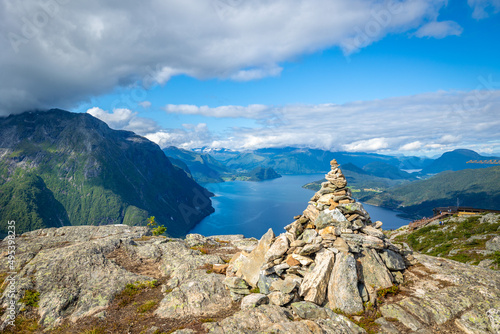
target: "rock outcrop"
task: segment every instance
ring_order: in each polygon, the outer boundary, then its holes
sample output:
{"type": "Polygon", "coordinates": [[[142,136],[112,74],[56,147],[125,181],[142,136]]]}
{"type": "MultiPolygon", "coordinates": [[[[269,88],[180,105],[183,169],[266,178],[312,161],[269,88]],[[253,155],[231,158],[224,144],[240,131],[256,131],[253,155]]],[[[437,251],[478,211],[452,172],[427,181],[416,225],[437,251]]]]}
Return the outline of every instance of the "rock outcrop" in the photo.
{"type": "Polygon", "coordinates": [[[360,203],[356,202],[352,197],[345,178],[334,159],[331,163],[331,170],[325,177],[327,181],[323,183],[321,188],[311,199],[308,206],[302,215],[296,217],[294,222],[285,227],[286,232],[273,239],[271,230],[265,234],[254,251],[248,254],[240,254],[231,262],[240,267],[237,272],[227,272],[228,276],[235,275],[245,279],[247,283],[253,287],[259,287],[264,294],[270,294],[275,286],[293,277],[297,283],[296,289],[279,292],[290,295],[287,299],[295,301],[300,300],[312,302],[320,306],[327,304],[331,308],[350,314],[364,311],[363,301],[375,303],[376,290],[392,287],[395,281],[394,277],[407,268],[399,249],[387,239],[381,229],[381,222],[372,223],[369,215],[360,203]],[[362,297],[362,291],[369,292],[362,297]]]}
{"type": "Polygon", "coordinates": [[[386,239],[379,222],[372,223],[361,205],[353,200],[337,165],[333,162],[328,181],[313,198],[304,212],[277,238],[271,229],[259,240],[238,235],[205,237],[197,234],[188,234],[184,240],[151,236],[147,228],[121,225],[99,226],[78,226],[37,230],[17,236],[15,260],[11,269],[9,261],[9,237],[0,242],[0,312],[2,333],[83,333],[87,332],[192,334],[197,333],[245,334],[250,333],[344,334],[379,333],[500,333],[500,272],[489,269],[411,252],[406,245],[403,250],[386,239]],[[11,300],[14,304],[13,312],[18,320],[16,328],[7,324],[11,300]]]}

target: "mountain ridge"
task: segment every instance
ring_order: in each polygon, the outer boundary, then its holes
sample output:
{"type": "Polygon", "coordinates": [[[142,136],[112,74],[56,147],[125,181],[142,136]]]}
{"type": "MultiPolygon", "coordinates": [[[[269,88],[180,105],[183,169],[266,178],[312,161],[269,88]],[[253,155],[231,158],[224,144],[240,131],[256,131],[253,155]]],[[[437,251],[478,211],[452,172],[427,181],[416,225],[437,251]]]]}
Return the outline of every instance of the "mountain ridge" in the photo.
{"type": "Polygon", "coordinates": [[[168,227],[168,233],[178,236],[184,234],[204,217],[214,211],[209,198],[211,194],[191,179],[180,169],[174,167],[158,146],[145,138],[128,131],[110,129],[105,123],[86,113],[73,113],[58,109],[29,112],[0,119],[0,190],[3,194],[0,206],[0,232],[5,232],[5,220],[17,219],[19,232],[32,229],[29,216],[34,216],[39,229],[42,221],[48,227],[69,223],[73,225],[93,225],[124,223],[130,225],[141,225],[149,215],[155,215],[160,223],[168,227]],[[46,207],[31,204],[33,200],[26,196],[16,197],[9,196],[28,172],[41,178],[53,197],[66,210],[52,224],[41,218],[46,207]],[[19,217],[9,217],[13,207],[19,208],[24,207],[34,209],[19,217]],[[67,213],[68,221],[64,219],[67,213]]]}

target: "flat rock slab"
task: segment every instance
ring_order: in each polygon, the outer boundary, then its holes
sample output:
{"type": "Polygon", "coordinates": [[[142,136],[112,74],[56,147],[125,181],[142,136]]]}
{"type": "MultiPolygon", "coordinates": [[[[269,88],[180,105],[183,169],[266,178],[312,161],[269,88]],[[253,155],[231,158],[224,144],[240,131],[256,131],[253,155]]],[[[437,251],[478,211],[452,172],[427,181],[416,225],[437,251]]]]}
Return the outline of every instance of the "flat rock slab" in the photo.
{"type": "Polygon", "coordinates": [[[356,265],[356,261],[353,255],[349,253],[340,252],[335,255],[335,263],[328,284],[328,296],[329,306],[333,309],[337,308],[349,314],[360,312],[364,310],[363,306],[363,302],[359,294],[358,283],[358,279],[356,265]]]}

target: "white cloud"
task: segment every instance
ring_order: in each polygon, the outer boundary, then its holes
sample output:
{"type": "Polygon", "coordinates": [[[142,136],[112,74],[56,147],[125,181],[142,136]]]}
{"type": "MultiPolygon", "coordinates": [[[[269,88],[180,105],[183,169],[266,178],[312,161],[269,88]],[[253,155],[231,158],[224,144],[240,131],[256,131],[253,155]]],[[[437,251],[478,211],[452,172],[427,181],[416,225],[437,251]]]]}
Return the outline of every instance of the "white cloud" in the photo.
{"type": "Polygon", "coordinates": [[[231,105],[212,108],[207,106],[203,106],[199,107],[194,105],[179,105],[167,104],[164,109],[167,113],[171,113],[189,115],[200,115],[221,118],[245,118],[258,119],[264,116],[264,113],[268,111],[271,108],[265,105],[254,104],[246,107],[242,106],[237,106],[231,105]]]}
{"type": "Polygon", "coordinates": [[[145,137],[161,146],[163,148],[170,146],[175,146],[188,149],[202,147],[209,143],[213,143],[216,139],[212,133],[209,130],[206,124],[202,123],[196,125],[188,124],[184,124],[182,129],[174,129],[162,130],[145,135],[145,137]]]}
{"type": "Polygon", "coordinates": [[[368,152],[379,151],[388,148],[389,144],[386,138],[373,138],[366,140],[356,141],[352,143],[344,145],[345,150],[352,152],[368,152]]]}
{"type": "Polygon", "coordinates": [[[203,140],[198,134],[193,142],[189,138],[190,134],[183,130],[184,143],[177,134],[176,140],[185,147],[192,148],[203,146],[232,148],[237,150],[270,147],[297,146],[336,150],[384,152],[398,152],[416,154],[433,154],[445,150],[463,147],[498,147],[500,122],[500,90],[483,90],[466,92],[446,91],[368,101],[360,101],[343,104],[297,105],[273,106],[222,106],[215,108],[179,105],[170,105],[166,108],[172,113],[199,115],[209,118],[211,122],[217,122],[219,117],[228,117],[232,118],[245,117],[254,119],[259,126],[252,128],[232,128],[230,134],[205,136],[203,140]],[[267,122],[271,114],[274,119],[273,123],[267,122]]]}
{"type": "Polygon", "coordinates": [[[86,112],[108,124],[108,126],[114,129],[121,129],[135,132],[136,133],[142,135],[158,131],[160,128],[154,120],[137,116],[138,113],[127,109],[115,109],[111,112],[105,111],[97,107],[93,107],[86,112]]]}
{"type": "Polygon", "coordinates": [[[146,109],[151,107],[152,103],[149,101],[143,101],[139,103],[139,105],[146,109]]]}
{"type": "Polygon", "coordinates": [[[500,0],[467,0],[468,4],[473,10],[472,17],[479,20],[485,18],[489,16],[489,11],[492,11],[494,13],[498,13],[500,10],[500,0]]]}
{"type": "Polygon", "coordinates": [[[457,23],[453,21],[443,21],[439,22],[435,21],[426,24],[418,29],[414,35],[420,38],[425,37],[431,37],[439,39],[449,36],[460,36],[463,30],[463,28],[457,23]]]}
{"type": "Polygon", "coordinates": [[[137,113],[132,111],[128,109],[116,109],[112,112],[108,112],[101,109],[102,108],[94,107],[86,111],[91,115],[103,121],[108,124],[112,128],[121,129],[127,126],[131,120],[131,119],[135,117],[137,113]]]}
{"type": "Polygon", "coordinates": [[[399,148],[399,151],[405,152],[406,151],[415,151],[419,150],[422,146],[422,144],[419,140],[408,143],[404,145],[399,148]]]}
{"type": "Polygon", "coordinates": [[[20,1],[0,0],[0,72],[2,76],[0,83],[0,116],[36,108],[70,108],[92,96],[110,92],[117,87],[141,83],[147,88],[156,83],[166,83],[172,76],[183,74],[201,79],[212,78],[247,80],[279,75],[281,70],[280,63],[295,59],[303,55],[339,45],[347,55],[391,33],[399,33],[415,29],[428,20],[436,18],[441,8],[446,4],[446,0],[388,0],[384,2],[377,0],[281,0],[267,1],[231,0],[135,1],[131,0],[113,1],[88,0],[83,2],[62,0],[26,0],[20,1]]]}

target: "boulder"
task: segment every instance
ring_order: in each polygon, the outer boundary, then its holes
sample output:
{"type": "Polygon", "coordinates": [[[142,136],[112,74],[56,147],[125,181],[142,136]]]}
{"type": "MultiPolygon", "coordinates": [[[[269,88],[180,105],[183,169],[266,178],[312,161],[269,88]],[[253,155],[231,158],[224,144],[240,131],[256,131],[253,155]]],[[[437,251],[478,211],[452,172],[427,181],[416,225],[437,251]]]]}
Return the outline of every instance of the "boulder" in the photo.
{"type": "Polygon", "coordinates": [[[362,234],[355,234],[343,233],[342,238],[346,241],[349,246],[356,245],[365,248],[372,248],[381,250],[385,248],[385,244],[383,240],[373,236],[362,234]]]}
{"type": "Polygon", "coordinates": [[[385,237],[384,233],[380,230],[371,226],[365,226],[361,228],[361,231],[366,234],[369,235],[376,237],[380,239],[384,239],[385,237]]]}
{"type": "Polygon", "coordinates": [[[314,222],[318,229],[322,229],[328,226],[334,226],[344,228],[350,228],[351,224],[345,217],[340,210],[336,209],[332,210],[328,209],[319,213],[317,218],[314,222]]]}
{"type": "Polygon", "coordinates": [[[244,278],[252,287],[256,287],[259,279],[260,271],[261,266],[265,263],[265,256],[271,246],[272,241],[274,237],[273,229],[269,229],[261,238],[256,248],[244,259],[242,264],[236,275],[244,278]]]}
{"type": "Polygon", "coordinates": [[[328,295],[329,307],[333,309],[339,309],[346,313],[351,314],[364,311],[363,302],[360,296],[358,288],[358,278],[355,257],[350,253],[339,252],[339,253],[335,255],[335,263],[328,284],[328,295]]]}
{"type": "Polygon", "coordinates": [[[257,293],[255,294],[251,294],[247,296],[244,297],[241,302],[241,308],[244,309],[250,308],[254,308],[260,305],[269,303],[269,298],[264,294],[257,293]]]}
{"type": "Polygon", "coordinates": [[[270,262],[281,257],[287,252],[289,245],[288,239],[287,238],[285,234],[281,234],[274,242],[267,252],[266,252],[264,261],[266,262],[270,262]]]}
{"type": "Polygon", "coordinates": [[[486,249],[492,251],[500,251],[500,236],[497,236],[486,242],[486,249]]]}
{"type": "Polygon", "coordinates": [[[275,292],[271,292],[268,296],[269,298],[269,302],[274,305],[281,306],[287,304],[293,300],[294,296],[293,294],[288,293],[284,293],[280,291],[273,291],[275,292]]]}
{"type": "Polygon", "coordinates": [[[279,279],[271,283],[270,290],[273,291],[279,291],[286,294],[291,293],[297,286],[297,282],[291,279],[286,278],[287,279],[283,280],[279,279]]]}
{"type": "Polygon", "coordinates": [[[302,236],[302,240],[306,243],[309,244],[313,243],[318,234],[315,229],[307,229],[303,232],[302,236]]]}
{"type": "Polygon", "coordinates": [[[392,285],[392,276],[384,263],[378,254],[374,249],[364,249],[361,253],[357,260],[360,266],[361,281],[364,282],[365,286],[374,288],[376,290],[391,287],[392,285]]]}
{"type": "Polygon", "coordinates": [[[328,319],[328,314],[325,309],[319,306],[314,303],[306,301],[301,302],[296,302],[291,304],[292,309],[300,318],[305,319],[328,319]]]}
{"type": "Polygon", "coordinates": [[[403,257],[399,254],[391,250],[388,249],[381,251],[380,256],[389,270],[398,271],[400,271],[406,269],[406,266],[403,257]]]}
{"type": "Polygon", "coordinates": [[[330,274],[333,268],[335,256],[334,253],[327,249],[323,249],[316,254],[316,265],[313,270],[307,273],[304,278],[300,287],[299,294],[301,296],[307,301],[313,302],[320,305],[324,302],[326,296],[326,292],[330,278],[330,274]]]}
{"type": "Polygon", "coordinates": [[[317,252],[323,248],[321,244],[309,244],[302,248],[300,252],[299,251],[299,255],[306,256],[313,254],[317,252]]]}
{"type": "Polygon", "coordinates": [[[305,217],[309,219],[310,221],[314,222],[317,218],[320,212],[314,205],[310,204],[306,209],[303,213],[305,217]]]}

